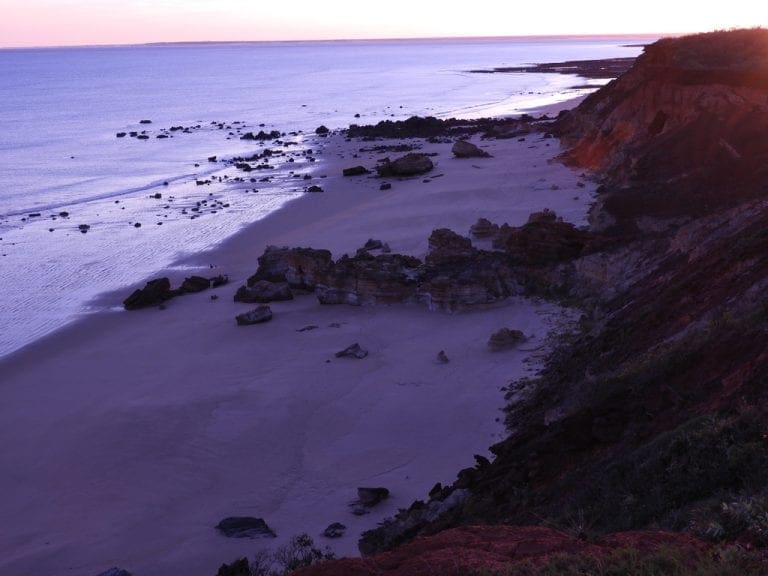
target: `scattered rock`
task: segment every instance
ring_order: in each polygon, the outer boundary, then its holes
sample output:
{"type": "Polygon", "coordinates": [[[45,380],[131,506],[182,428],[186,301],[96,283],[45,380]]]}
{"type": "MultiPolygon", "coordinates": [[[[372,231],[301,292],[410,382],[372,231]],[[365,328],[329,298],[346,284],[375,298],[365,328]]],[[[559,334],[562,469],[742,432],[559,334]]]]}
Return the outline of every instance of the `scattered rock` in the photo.
{"type": "Polygon", "coordinates": [[[61,211],[60,213],[59,211],[59,216],[64,218],[69,217],[69,212],[65,211],[61,211]]]}
{"type": "Polygon", "coordinates": [[[467,158],[490,157],[491,155],[474,144],[465,140],[457,140],[452,147],[452,152],[456,158],[467,158]]]}
{"type": "Polygon", "coordinates": [[[170,282],[168,278],[164,277],[162,278],[154,279],[147,282],[144,288],[135,290],[129,297],[124,300],[123,305],[126,310],[133,310],[158,305],[171,298],[173,294],[170,289],[170,282]]]}
{"type": "Polygon", "coordinates": [[[427,155],[419,153],[410,153],[393,161],[385,160],[376,168],[377,172],[380,177],[404,176],[413,176],[423,174],[432,170],[435,167],[432,161],[427,155]]]}
{"type": "Polygon", "coordinates": [[[238,326],[251,325],[268,322],[272,319],[273,315],[270,306],[262,305],[248,312],[236,316],[236,321],[238,326]]]}
{"type": "Polygon", "coordinates": [[[442,350],[438,352],[436,359],[438,363],[445,364],[449,362],[449,359],[443,350],[442,350]]]}
{"type": "Polygon", "coordinates": [[[512,349],[525,341],[526,337],[521,331],[507,328],[502,328],[493,334],[488,341],[488,348],[494,352],[512,349]]]}
{"type": "Polygon", "coordinates": [[[275,533],[267,524],[263,519],[252,517],[227,517],[217,524],[216,529],[225,536],[231,538],[243,538],[276,537],[275,533]]]}
{"type": "Polygon", "coordinates": [[[78,227],[79,231],[84,234],[88,232],[90,229],[91,228],[90,225],[86,224],[79,224],[78,227]]]}
{"type": "Polygon", "coordinates": [[[344,357],[360,359],[367,357],[368,351],[361,347],[358,343],[355,343],[340,351],[334,355],[338,358],[344,357]]]}
{"type": "Polygon", "coordinates": [[[499,231],[499,226],[484,218],[479,218],[475,224],[470,227],[470,234],[479,239],[493,238],[499,231]]]}
{"type": "Polygon", "coordinates": [[[326,126],[322,125],[315,129],[315,133],[318,135],[327,135],[330,131],[326,126]]]}
{"type": "Polygon", "coordinates": [[[218,156],[214,155],[207,158],[208,162],[214,163],[217,162],[217,157],[218,156]]]}
{"type": "Polygon", "coordinates": [[[322,536],[327,538],[334,539],[342,537],[345,533],[347,528],[343,523],[335,522],[331,524],[323,531],[322,536]]]}
{"type": "Polygon", "coordinates": [[[272,282],[264,280],[260,280],[249,286],[241,286],[234,296],[234,301],[248,303],[268,303],[274,301],[283,301],[292,300],[294,296],[287,282],[272,282]]]}
{"type": "Polygon", "coordinates": [[[323,188],[317,185],[312,185],[306,189],[306,192],[313,193],[320,193],[324,192],[323,188]]]}
{"type": "Polygon", "coordinates": [[[352,176],[356,176],[369,174],[371,172],[362,165],[352,167],[343,169],[343,176],[347,177],[352,176]]]}
{"type": "Polygon", "coordinates": [[[116,135],[117,138],[122,138],[126,137],[127,133],[125,132],[120,132],[116,133],[116,135]]]}
{"type": "Polygon", "coordinates": [[[144,119],[139,121],[140,124],[151,124],[152,122],[152,120],[144,119]]]}
{"type": "Polygon", "coordinates": [[[390,190],[392,187],[391,183],[382,183],[379,188],[380,191],[383,191],[390,190]]]}

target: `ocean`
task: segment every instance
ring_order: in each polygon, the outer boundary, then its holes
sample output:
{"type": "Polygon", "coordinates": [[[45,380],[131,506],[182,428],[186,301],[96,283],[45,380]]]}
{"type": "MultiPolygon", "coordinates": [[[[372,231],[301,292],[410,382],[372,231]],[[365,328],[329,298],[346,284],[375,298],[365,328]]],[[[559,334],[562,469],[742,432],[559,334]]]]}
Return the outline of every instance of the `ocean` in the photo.
{"type": "Polygon", "coordinates": [[[636,56],[651,38],[556,38],[180,44],[131,46],[0,50],[0,250],[0,358],[88,313],[105,308],[94,300],[99,294],[132,285],[192,253],[212,246],[304,193],[298,176],[318,169],[322,162],[310,163],[311,136],[319,125],[335,128],[419,115],[465,118],[516,114],[584,94],[586,81],[575,76],[552,74],[471,74],[468,70],[571,60],[636,56]],[[293,157],[275,158],[268,182],[253,184],[258,193],[244,193],[242,182],[235,186],[220,160],[257,153],[265,144],[240,138],[243,133],[281,131],[283,142],[293,143],[293,157]]]}

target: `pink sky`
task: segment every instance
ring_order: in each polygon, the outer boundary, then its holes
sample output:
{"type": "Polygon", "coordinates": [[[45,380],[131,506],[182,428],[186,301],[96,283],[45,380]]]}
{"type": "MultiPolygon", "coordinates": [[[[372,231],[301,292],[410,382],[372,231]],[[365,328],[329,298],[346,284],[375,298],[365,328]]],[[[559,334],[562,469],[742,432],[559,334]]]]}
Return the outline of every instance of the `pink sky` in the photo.
{"type": "Polygon", "coordinates": [[[740,0],[695,3],[664,0],[649,0],[633,4],[599,0],[578,0],[521,3],[480,0],[472,3],[469,10],[466,3],[425,0],[387,0],[381,3],[367,3],[344,0],[293,0],[289,2],[259,2],[255,0],[2,0],[3,17],[0,21],[0,47],[224,40],[273,40],[461,36],[511,36],[522,35],[693,32],[737,27],[768,26],[768,12],[760,2],[740,0]]]}

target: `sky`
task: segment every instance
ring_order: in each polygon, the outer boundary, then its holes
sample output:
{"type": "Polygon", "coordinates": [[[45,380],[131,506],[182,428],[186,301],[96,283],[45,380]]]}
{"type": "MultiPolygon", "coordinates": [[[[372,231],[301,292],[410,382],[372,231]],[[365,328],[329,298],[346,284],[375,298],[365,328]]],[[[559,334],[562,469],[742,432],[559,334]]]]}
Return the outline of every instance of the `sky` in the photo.
{"type": "Polygon", "coordinates": [[[567,35],[699,32],[740,27],[768,26],[768,11],[760,0],[697,1],[665,0],[644,0],[640,2],[618,2],[614,0],[550,0],[546,1],[476,0],[472,2],[444,0],[287,0],[0,0],[0,47],[51,46],[99,44],[127,44],[153,42],[291,40],[485,36],[567,35]]]}

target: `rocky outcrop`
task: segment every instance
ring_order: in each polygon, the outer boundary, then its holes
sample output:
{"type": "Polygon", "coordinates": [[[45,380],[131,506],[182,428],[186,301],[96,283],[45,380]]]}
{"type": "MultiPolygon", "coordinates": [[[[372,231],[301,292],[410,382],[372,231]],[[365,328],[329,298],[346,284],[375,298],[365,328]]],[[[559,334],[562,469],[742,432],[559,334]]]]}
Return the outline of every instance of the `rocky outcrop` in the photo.
{"type": "Polygon", "coordinates": [[[576,109],[559,120],[555,130],[571,148],[565,157],[573,164],[599,172],[606,187],[592,218],[604,227],[616,226],[624,232],[634,231],[640,218],[649,216],[670,218],[682,215],[703,215],[763,194],[768,163],[768,142],[763,136],[768,130],[768,103],[764,97],[768,82],[768,29],[755,29],[712,33],[659,41],[647,47],[630,70],[604,88],[591,95],[576,109]]]}
{"type": "Polygon", "coordinates": [[[396,254],[382,254],[374,256],[365,251],[353,257],[344,256],[317,276],[315,293],[322,304],[349,304],[354,305],[407,302],[415,299],[420,271],[421,261],[413,257],[396,254]]]}
{"type": "Polygon", "coordinates": [[[317,277],[326,273],[332,264],[332,257],[330,251],[310,248],[293,248],[269,246],[258,260],[258,268],[256,273],[247,280],[247,286],[251,287],[259,281],[263,280],[276,283],[287,282],[292,289],[305,290],[313,290],[317,282],[317,277]]]}
{"type": "Polygon", "coordinates": [[[432,170],[435,167],[432,161],[427,155],[419,153],[410,153],[391,161],[387,159],[381,162],[376,168],[377,172],[380,177],[406,177],[424,174],[432,170]]]}
{"type": "Polygon", "coordinates": [[[519,330],[506,328],[502,328],[489,337],[488,346],[489,350],[493,352],[497,352],[516,348],[520,344],[526,341],[524,333],[519,330]]]}
{"type": "Polygon", "coordinates": [[[360,346],[359,343],[355,343],[342,350],[335,353],[335,357],[340,358],[347,358],[362,359],[368,356],[368,351],[360,346]]]}

